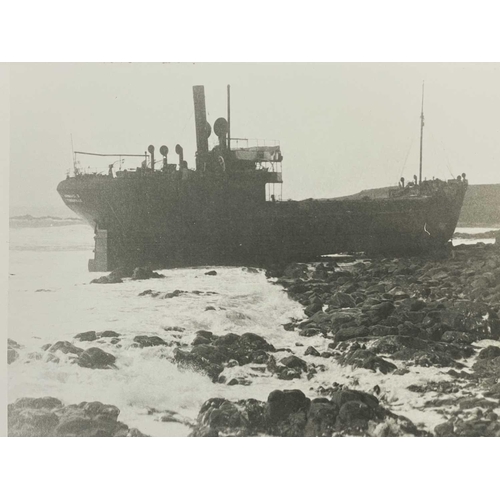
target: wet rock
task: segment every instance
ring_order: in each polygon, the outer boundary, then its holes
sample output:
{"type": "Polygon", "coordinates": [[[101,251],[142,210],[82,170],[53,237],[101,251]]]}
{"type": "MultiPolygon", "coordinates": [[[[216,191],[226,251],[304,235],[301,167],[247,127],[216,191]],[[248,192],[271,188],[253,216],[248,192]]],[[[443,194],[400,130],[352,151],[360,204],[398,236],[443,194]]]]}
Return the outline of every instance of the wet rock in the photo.
{"type": "Polygon", "coordinates": [[[158,273],[147,267],[138,267],[133,270],[133,272],[131,278],[133,280],[141,280],[155,278],[160,278],[164,277],[164,276],[158,273]]]}
{"type": "Polygon", "coordinates": [[[306,356],[310,355],[313,356],[320,356],[320,354],[314,347],[310,346],[306,349],[306,350],[304,354],[306,356]]]}
{"type": "Polygon", "coordinates": [[[16,361],[19,357],[19,353],[14,349],[10,347],[8,347],[7,354],[7,360],[8,364],[11,364],[16,361]]]}
{"type": "Polygon", "coordinates": [[[405,368],[400,368],[392,372],[394,374],[392,375],[397,375],[402,376],[407,374],[411,371],[405,368]]]}
{"type": "Polygon", "coordinates": [[[316,313],[322,310],[323,306],[322,302],[319,302],[311,304],[304,309],[304,313],[309,317],[313,316],[316,313]]]}
{"type": "Polygon", "coordinates": [[[74,338],[80,341],[85,341],[85,342],[97,340],[97,336],[95,331],[86,331],[88,332],[83,332],[78,334],[74,336],[74,338]]]}
{"type": "Polygon", "coordinates": [[[191,352],[192,355],[201,357],[213,363],[221,364],[229,361],[232,359],[236,359],[232,354],[231,350],[224,346],[219,346],[207,344],[199,344],[194,346],[191,352]]]}
{"type": "Polygon", "coordinates": [[[319,398],[312,401],[307,417],[307,421],[304,430],[304,435],[307,437],[327,437],[333,434],[339,410],[338,406],[332,403],[325,398],[319,398]]]}
{"type": "Polygon", "coordinates": [[[371,336],[379,337],[393,335],[397,335],[399,330],[395,327],[391,326],[387,326],[380,324],[379,324],[369,327],[369,329],[371,336]]]}
{"type": "Polygon", "coordinates": [[[102,276],[98,278],[91,280],[90,284],[114,284],[121,283],[124,281],[120,278],[115,276],[108,275],[110,276],[102,276]]]}
{"type": "Polygon", "coordinates": [[[137,343],[139,346],[141,348],[167,345],[167,343],[161,338],[157,336],[139,335],[141,336],[138,336],[134,337],[133,341],[137,343]]]}
{"type": "Polygon", "coordinates": [[[340,291],[333,294],[330,301],[330,305],[334,307],[341,308],[351,308],[356,307],[356,302],[351,295],[340,291]]]}
{"type": "Polygon", "coordinates": [[[204,344],[208,344],[212,343],[213,339],[213,333],[209,331],[204,330],[200,330],[196,332],[196,336],[192,343],[193,346],[204,344]]]}
{"type": "Polygon", "coordinates": [[[298,357],[294,355],[282,358],[280,362],[285,366],[292,369],[299,369],[304,372],[307,372],[307,363],[298,357]]]}
{"type": "Polygon", "coordinates": [[[359,313],[348,312],[342,311],[331,311],[330,316],[331,326],[335,329],[341,326],[341,325],[355,322],[359,316],[359,313]]]}
{"type": "Polygon", "coordinates": [[[434,433],[439,437],[452,437],[455,435],[454,432],[454,426],[452,421],[450,421],[437,425],[434,429],[434,433]]]}
{"type": "Polygon", "coordinates": [[[250,436],[259,434],[265,429],[265,403],[253,399],[231,402],[222,398],[212,398],[205,402],[201,408],[197,420],[198,424],[191,435],[197,437],[215,437],[220,435],[235,436],[250,436]]]}
{"type": "MultiPolygon", "coordinates": [[[[500,423],[493,416],[493,419],[484,417],[480,414],[477,414],[466,420],[459,417],[454,423],[454,436],[463,437],[500,437],[500,423]]],[[[494,414],[489,413],[488,417],[494,414]]]]}
{"type": "Polygon", "coordinates": [[[31,352],[27,354],[27,359],[31,361],[39,361],[43,359],[43,355],[39,352],[31,352]]]}
{"type": "Polygon", "coordinates": [[[47,397],[43,398],[22,398],[13,403],[8,405],[8,435],[15,437],[85,437],[106,436],[145,436],[136,429],[130,429],[124,424],[118,421],[119,410],[115,406],[103,404],[99,402],[84,402],[77,405],[63,406],[62,402],[55,398],[47,397]]]}
{"type": "Polygon", "coordinates": [[[339,358],[339,362],[343,365],[350,365],[356,368],[362,368],[374,371],[379,371],[384,374],[389,373],[397,369],[397,366],[390,362],[383,359],[368,349],[359,348],[355,348],[344,354],[339,358]]]}
{"type": "Polygon", "coordinates": [[[474,336],[470,334],[465,332],[455,331],[447,331],[442,335],[441,340],[443,342],[457,343],[466,344],[472,344],[475,340],[474,336]]]}
{"type": "Polygon", "coordinates": [[[299,332],[299,336],[306,337],[311,337],[316,336],[322,333],[321,330],[320,330],[316,328],[307,328],[305,329],[304,329],[299,332]]]}
{"type": "Polygon", "coordinates": [[[270,393],[266,404],[252,399],[234,402],[219,398],[212,398],[202,405],[192,436],[244,436],[255,435],[288,436],[373,435],[426,435],[415,427],[408,419],[396,415],[380,406],[377,398],[365,392],[342,389],[336,389],[333,393],[331,401],[324,397],[311,400],[300,390],[276,390],[270,393]]]}
{"type": "Polygon", "coordinates": [[[235,359],[241,366],[251,363],[264,364],[269,361],[268,352],[274,352],[275,348],[262,337],[256,334],[250,332],[244,333],[242,336],[231,333],[221,336],[215,336],[210,332],[202,331],[198,331],[191,352],[187,353],[183,351],[174,356],[174,360],[177,360],[182,363],[210,374],[214,381],[218,381],[218,376],[223,368],[223,364],[235,359]]]}
{"type": "Polygon", "coordinates": [[[246,386],[251,385],[252,381],[247,378],[243,377],[235,377],[237,378],[233,378],[226,384],[230,386],[237,385],[241,385],[246,386]]]}
{"type": "Polygon", "coordinates": [[[49,353],[55,353],[59,351],[65,354],[71,354],[80,355],[84,350],[67,341],[58,341],[49,348],[49,353]]]}
{"type": "Polygon", "coordinates": [[[338,330],[335,334],[335,341],[340,342],[357,338],[368,337],[370,334],[370,330],[365,326],[355,326],[351,327],[345,327],[338,330]]]}
{"type": "Polygon", "coordinates": [[[307,416],[311,404],[311,400],[305,396],[303,392],[298,390],[276,390],[269,393],[266,409],[266,422],[271,435],[275,435],[292,437],[304,435],[305,428],[307,421],[307,416]]]}
{"type": "Polygon", "coordinates": [[[8,348],[19,349],[21,348],[21,345],[15,341],[9,338],[8,339],[8,348]]]}
{"type": "Polygon", "coordinates": [[[359,401],[348,401],[339,409],[337,427],[345,427],[358,430],[365,430],[367,427],[369,422],[374,416],[373,410],[367,405],[359,401]]]}
{"type": "Polygon", "coordinates": [[[389,355],[394,359],[398,359],[407,361],[411,360],[416,364],[420,366],[426,366],[455,367],[460,368],[464,366],[455,360],[469,357],[474,353],[474,349],[468,345],[458,344],[450,344],[430,341],[410,336],[403,336],[399,335],[378,338],[373,343],[370,348],[375,354],[384,354],[389,355]]]}
{"type": "Polygon", "coordinates": [[[83,352],[76,361],[79,366],[92,369],[106,369],[114,367],[116,359],[112,354],[107,353],[101,349],[96,347],[91,347],[83,352]]]}
{"type": "Polygon", "coordinates": [[[119,333],[109,330],[108,330],[101,332],[97,333],[98,338],[117,338],[121,336],[119,333]]]}
{"type": "Polygon", "coordinates": [[[370,307],[368,311],[369,316],[375,320],[379,320],[384,319],[391,315],[395,308],[394,304],[389,301],[385,301],[378,304],[376,304],[370,307]]]}
{"type": "Polygon", "coordinates": [[[486,358],[478,359],[472,367],[474,374],[482,378],[500,378],[500,355],[492,358],[486,358]]]}
{"type": "Polygon", "coordinates": [[[205,358],[203,355],[184,351],[178,348],[174,350],[174,360],[178,366],[191,369],[205,374],[209,376],[213,382],[218,381],[220,373],[225,369],[221,364],[212,362],[205,358]]]}
{"type": "Polygon", "coordinates": [[[500,347],[495,346],[491,345],[481,350],[477,357],[480,359],[490,359],[495,358],[500,356],[500,347]]]}

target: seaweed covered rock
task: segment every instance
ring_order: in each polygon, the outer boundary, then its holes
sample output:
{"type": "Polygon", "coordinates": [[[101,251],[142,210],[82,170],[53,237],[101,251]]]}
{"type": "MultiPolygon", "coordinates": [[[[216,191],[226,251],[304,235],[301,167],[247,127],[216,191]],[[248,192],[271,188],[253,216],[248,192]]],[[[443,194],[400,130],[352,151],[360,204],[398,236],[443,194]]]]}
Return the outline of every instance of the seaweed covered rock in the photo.
{"type": "Polygon", "coordinates": [[[132,436],[136,437],[145,436],[136,429],[131,429],[126,425],[118,421],[119,410],[116,406],[102,404],[101,402],[85,402],[64,406],[60,400],[50,397],[41,398],[21,398],[8,406],[8,435],[14,437],[121,437],[132,436]]]}

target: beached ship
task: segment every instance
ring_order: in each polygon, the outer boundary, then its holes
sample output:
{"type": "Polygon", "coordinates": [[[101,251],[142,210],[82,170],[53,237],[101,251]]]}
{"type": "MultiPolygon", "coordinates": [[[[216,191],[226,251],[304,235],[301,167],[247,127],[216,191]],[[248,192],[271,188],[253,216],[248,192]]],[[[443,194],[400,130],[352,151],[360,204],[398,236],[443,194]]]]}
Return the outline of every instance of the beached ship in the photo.
{"type": "MultiPolygon", "coordinates": [[[[219,143],[210,150],[208,140],[212,129],[207,121],[204,86],[194,86],[193,90],[197,149],[194,169],[188,168],[181,145],[176,145],[177,162],[169,163],[169,150],[165,145],[158,149],[163,158],[155,161],[155,149],[152,145],[144,155],[98,155],[115,157],[142,156],[142,165],[135,170],[113,172],[112,164],[105,175],[85,174],[75,167],[74,175],[61,182],[57,189],[66,205],[90,224],[95,230],[94,258],[89,261],[89,271],[108,271],[123,266],[149,265],[156,268],[180,266],[215,265],[242,265],[263,266],[278,262],[311,260],[323,255],[342,252],[361,252],[391,254],[418,253],[445,247],[454,233],[467,187],[465,175],[447,182],[439,180],[422,181],[422,147],[424,120],[422,103],[420,178],[408,183],[401,179],[398,187],[390,188],[385,197],[364,197],[287,201],[281,200],[282,168],[282,152],[279,144],[249,145],[241,139],[231,137],[229,85],[228,90],[228,117],[216,119],[213,127],[219,143]]],[[[75,155],[96,153],[74,152],[75,155]]]]}

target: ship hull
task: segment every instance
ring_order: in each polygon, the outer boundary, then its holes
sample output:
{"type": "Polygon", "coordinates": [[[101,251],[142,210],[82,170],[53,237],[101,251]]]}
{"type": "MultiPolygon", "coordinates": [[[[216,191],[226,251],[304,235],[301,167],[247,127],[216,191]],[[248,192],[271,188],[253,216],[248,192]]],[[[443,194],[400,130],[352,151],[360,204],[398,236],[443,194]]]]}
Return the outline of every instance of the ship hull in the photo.
{"type": "Polygon", "coordinates": [[[139,178],[71,178],[59,183],[58,190],[65,204],[95,228],[95,256],[89,263],[89,270],[108,271],[123,266],[147,265],[158,268],[167,267],[209,265],[247,265],[264,266],[278,262],[307,260],[323,255],[341,252],[362,252],[395,255],[424,252],[444,247],[453,235],[460,213],[466,187],[465,183],[445,184],[439,192],[399,198],[353,200],[316,200],[277,202],[265,201],[265,180],[198,179],[184,181],[159,175],[139,178]]]}

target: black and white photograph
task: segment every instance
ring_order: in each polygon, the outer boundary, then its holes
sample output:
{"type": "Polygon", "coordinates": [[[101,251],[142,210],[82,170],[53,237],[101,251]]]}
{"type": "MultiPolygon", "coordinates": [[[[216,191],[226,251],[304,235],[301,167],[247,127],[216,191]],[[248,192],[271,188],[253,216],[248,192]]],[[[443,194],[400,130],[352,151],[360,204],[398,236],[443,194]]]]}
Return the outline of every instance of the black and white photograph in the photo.
{"type": "Polygon", "coordinates": [[[500,114],[500,63],[380,62],[299,63],[23,62],[10,64],[10,128],[7,383],[8,437],[500,437],[500,148],[498,121],[500,114]]]}

